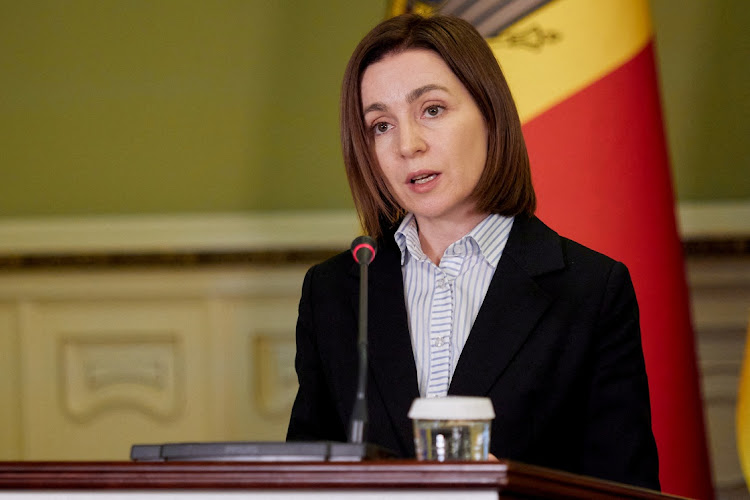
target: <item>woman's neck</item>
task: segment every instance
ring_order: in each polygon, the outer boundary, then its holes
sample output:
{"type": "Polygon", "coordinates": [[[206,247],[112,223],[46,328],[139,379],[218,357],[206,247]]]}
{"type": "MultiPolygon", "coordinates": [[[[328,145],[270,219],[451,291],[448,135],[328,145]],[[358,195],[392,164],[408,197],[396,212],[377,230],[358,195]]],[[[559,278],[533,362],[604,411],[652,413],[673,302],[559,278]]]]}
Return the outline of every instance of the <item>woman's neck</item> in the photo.
{"type": "Polygon", "coordinates": [[[416,217],[421,248],[425,254],[435,265],[439,265],[442,257],[449,246],[462,238],[472,230],[478,224],[490,214],[477,213],[473,213],[456,220],[433,219],[416,217]]]}

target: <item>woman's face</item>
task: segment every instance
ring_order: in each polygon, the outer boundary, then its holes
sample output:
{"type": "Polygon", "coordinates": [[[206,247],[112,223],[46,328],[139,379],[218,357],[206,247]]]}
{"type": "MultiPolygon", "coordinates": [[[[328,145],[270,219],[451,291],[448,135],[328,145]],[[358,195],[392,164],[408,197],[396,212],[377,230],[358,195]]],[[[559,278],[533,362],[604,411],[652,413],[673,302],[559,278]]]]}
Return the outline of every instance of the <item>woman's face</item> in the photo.
{"type": "Polygon", "coordinates": [[[438,54],[430,50],[415,49],[389,55],[364,69],[361,86],[362,103],[366,127],[373,136],[375,154],[391,192],[402,208],[415,214],[419,223],[455,221],[465,223],[467,217],[477,218],[476,204],[471,195],[484,169],[487,155],[487,129],[483,116],[470,94],[438,54]]]}

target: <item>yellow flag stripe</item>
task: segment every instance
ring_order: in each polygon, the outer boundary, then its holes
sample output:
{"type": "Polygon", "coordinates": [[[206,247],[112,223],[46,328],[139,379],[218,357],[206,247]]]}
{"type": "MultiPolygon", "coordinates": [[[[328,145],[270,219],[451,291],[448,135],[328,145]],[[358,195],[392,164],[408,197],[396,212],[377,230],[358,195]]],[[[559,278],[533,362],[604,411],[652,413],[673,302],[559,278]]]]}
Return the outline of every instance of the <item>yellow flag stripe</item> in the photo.
{"type": "Polygon", "coordinates": [[[738,401],[736,415],[737,446],[743,473],[748,484],[750,485],[750,327],[749,325],[746,339],[744,357],[741,373],[740,383],[738,393],[738,401]]]}
{"type": "Polygon", "coordinates": [[[522,122],[526,122],[617,68],[637,54],[651,40],[652,30],[647,0],[556,0],[514,24],[489,42],[505,74],[519,110],[522,122]]]}

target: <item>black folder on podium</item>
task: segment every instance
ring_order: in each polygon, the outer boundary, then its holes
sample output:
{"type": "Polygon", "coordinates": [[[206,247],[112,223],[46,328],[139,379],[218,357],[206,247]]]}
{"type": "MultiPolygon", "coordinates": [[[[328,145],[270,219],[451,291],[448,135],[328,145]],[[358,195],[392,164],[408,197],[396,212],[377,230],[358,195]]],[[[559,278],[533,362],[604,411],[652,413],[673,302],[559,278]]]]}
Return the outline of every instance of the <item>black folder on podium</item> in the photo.
{"type": "Polygon", "coordinates": [[[320,461],[358,461],[376,459],[393,458],[393,453],[380,447],[366,443],[348,443],[328,441],[306,442],[207,442],[151,444],[137,444],[132,446],[130,458],[134,461],[146,462],[167,461],[320,461]]]}

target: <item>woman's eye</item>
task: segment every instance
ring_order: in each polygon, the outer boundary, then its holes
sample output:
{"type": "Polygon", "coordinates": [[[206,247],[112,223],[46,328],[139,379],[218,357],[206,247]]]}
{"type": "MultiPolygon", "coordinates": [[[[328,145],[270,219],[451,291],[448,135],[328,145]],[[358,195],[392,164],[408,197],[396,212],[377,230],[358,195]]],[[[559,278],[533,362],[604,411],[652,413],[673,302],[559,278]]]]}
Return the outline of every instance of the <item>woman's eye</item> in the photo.
{"type": "Polygon", "coordinates": [[[425,113],[427,115],[431,117],[435,117],[440,115],[442,112],[444,108],[442,106],[434,105],[426,108],[425,113]]]}
{"type": "Polygon", "coordinates": [[[385,122],[380,122],[373,125],[373,129],[376,135],[385,133],[386,132],[391,128],[391,125],[385,122]]]}

